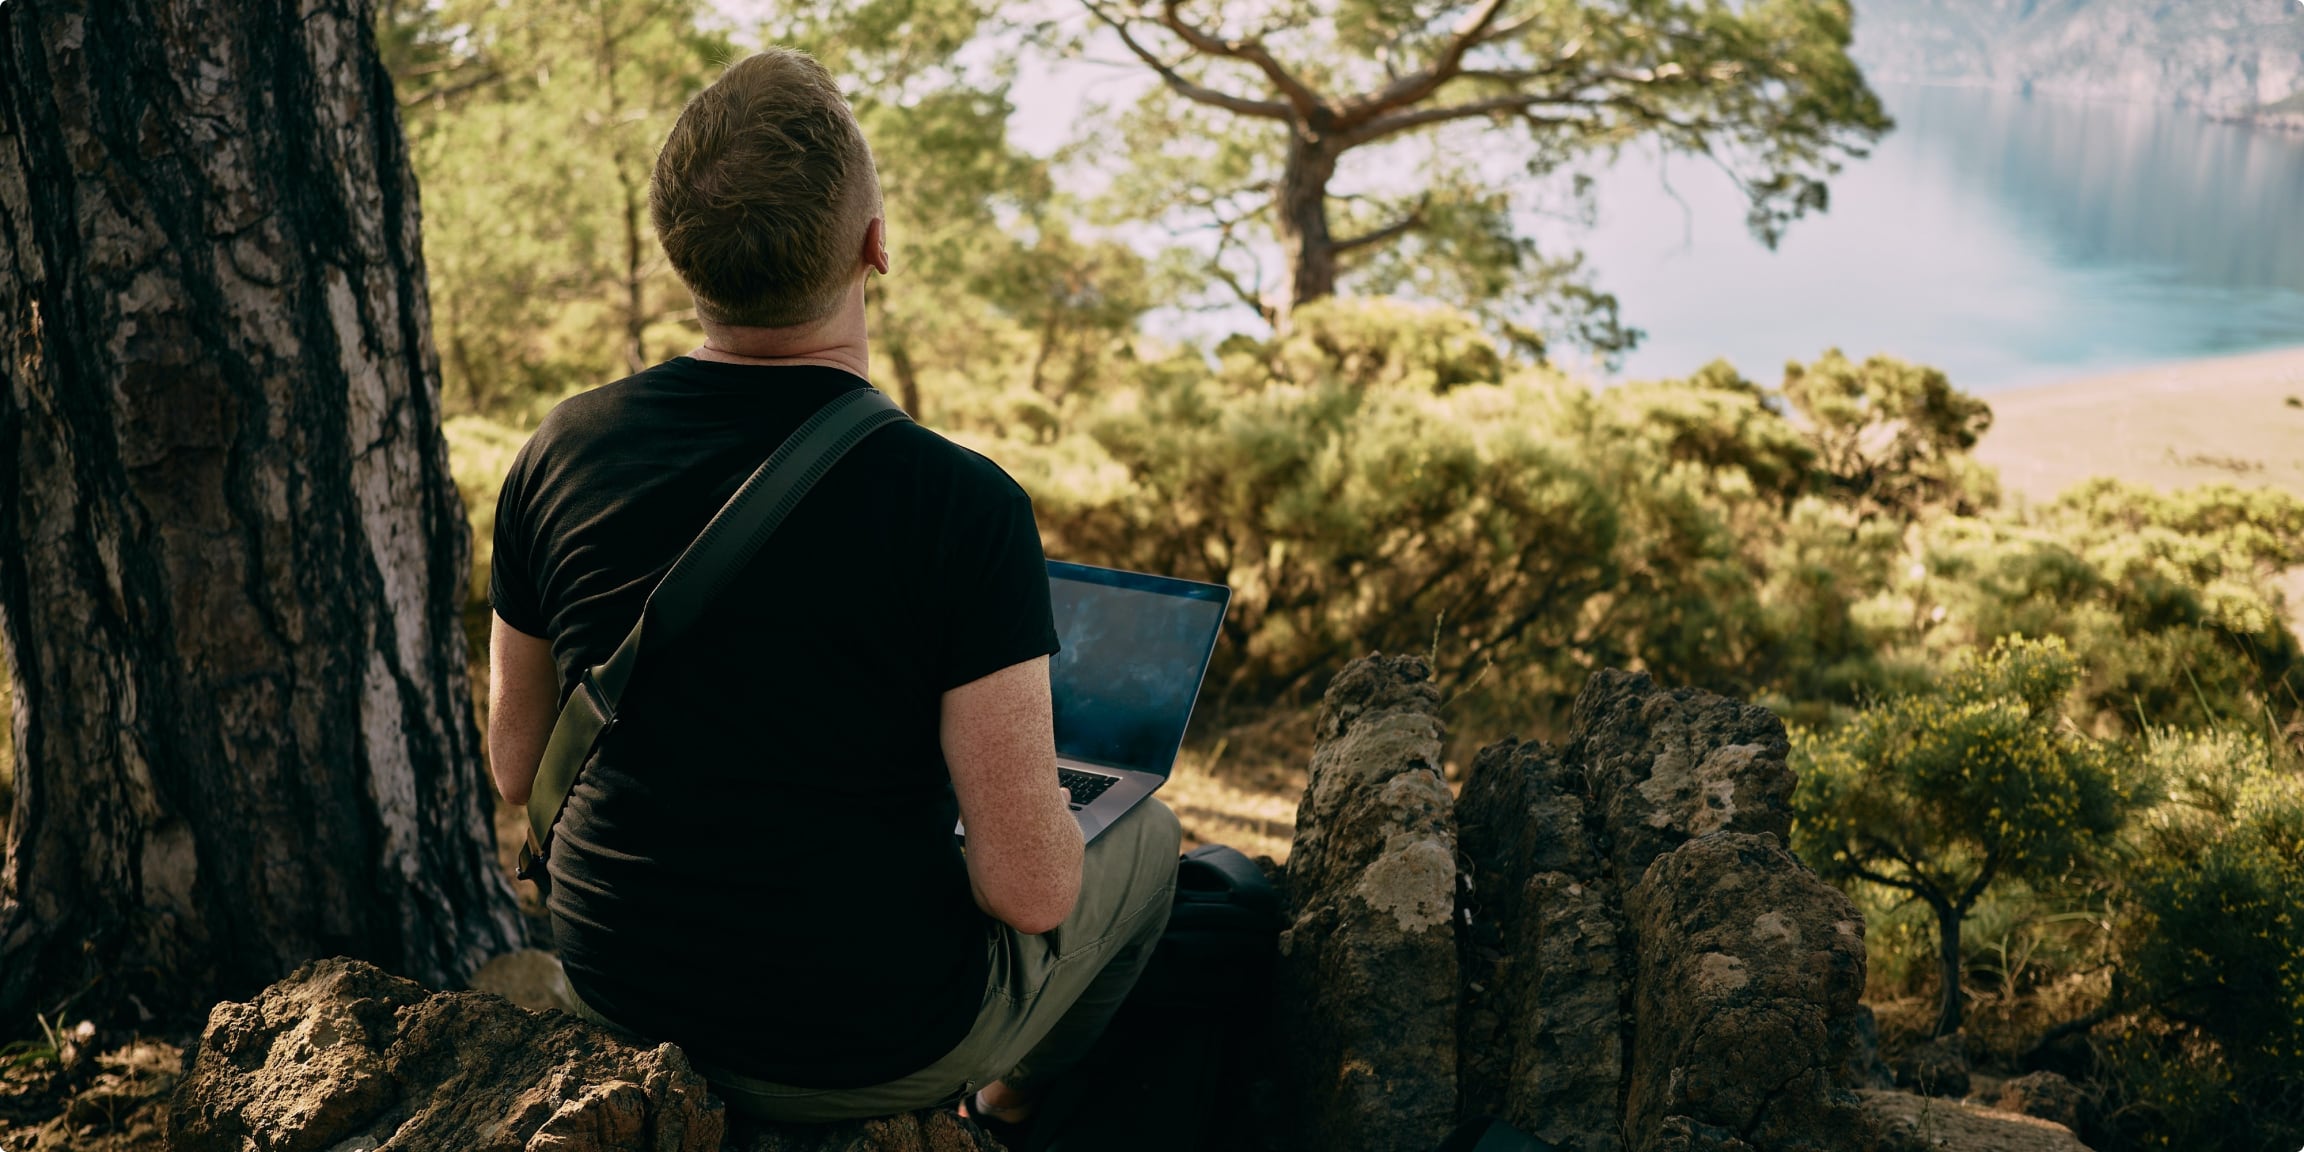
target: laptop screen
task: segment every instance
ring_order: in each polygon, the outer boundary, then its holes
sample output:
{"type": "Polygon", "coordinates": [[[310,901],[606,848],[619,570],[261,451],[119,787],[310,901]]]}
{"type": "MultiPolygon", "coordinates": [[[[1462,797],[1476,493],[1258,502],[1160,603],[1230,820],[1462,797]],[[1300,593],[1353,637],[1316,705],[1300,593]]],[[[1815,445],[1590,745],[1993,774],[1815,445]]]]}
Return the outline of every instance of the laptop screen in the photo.
{"type": "Polygon", "coordinates": [[[1229,588],[1219,585],[1050,561],[1051,596],[1061,649],[1050,661],[1057,751],[1065,759],[1167,775],[1181,744],[1229,597],[1229,588]]]}

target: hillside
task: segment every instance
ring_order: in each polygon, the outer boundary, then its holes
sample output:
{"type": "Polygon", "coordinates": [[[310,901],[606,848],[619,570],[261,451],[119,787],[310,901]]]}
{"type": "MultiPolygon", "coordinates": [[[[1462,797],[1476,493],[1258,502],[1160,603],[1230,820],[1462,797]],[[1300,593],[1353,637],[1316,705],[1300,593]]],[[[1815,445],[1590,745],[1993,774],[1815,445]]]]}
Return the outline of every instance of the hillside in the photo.
{"type": "Polygon", "coordinates": [[[2242,116],[2304,93],[2304,7],[2289,0],[2063,0],[1857,0],[1856,56],[1875,81],[1972,84],[2097,100],[2145,100],[2190,106],[2221,116],[2242,116]]]}

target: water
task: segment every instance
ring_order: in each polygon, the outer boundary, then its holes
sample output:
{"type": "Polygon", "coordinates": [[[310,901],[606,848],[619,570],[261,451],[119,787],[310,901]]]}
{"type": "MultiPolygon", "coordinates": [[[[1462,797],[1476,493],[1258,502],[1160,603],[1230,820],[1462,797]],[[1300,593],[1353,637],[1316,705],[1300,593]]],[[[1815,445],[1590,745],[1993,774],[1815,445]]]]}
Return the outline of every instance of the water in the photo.
{"type": "Polygon", "coordinates": [[[1725,177],[1697,160],[1628,157],[1600,179],[1600,226],[1583,240],[1604,287],[1618,293],[1627,320],[1650,334],[1618,374],[1631,380],[1681,374],[1725,356],[1748,376],[1773,383],[1781,365],[1837,345],[1854,357],[1880,351],[1943,368],[1964,389],[1984,391],[2171,360],[2304,344],[2304,137],[2209,122],[2185,111],[2142,105],[2083,104],[1974,89],[1884,86],[1881,90],[1900,126],[1873,153],[1833,180],[1831,212],[1798,222],[1773,254],[1744,233],[1742,199],[1725,177]]]}

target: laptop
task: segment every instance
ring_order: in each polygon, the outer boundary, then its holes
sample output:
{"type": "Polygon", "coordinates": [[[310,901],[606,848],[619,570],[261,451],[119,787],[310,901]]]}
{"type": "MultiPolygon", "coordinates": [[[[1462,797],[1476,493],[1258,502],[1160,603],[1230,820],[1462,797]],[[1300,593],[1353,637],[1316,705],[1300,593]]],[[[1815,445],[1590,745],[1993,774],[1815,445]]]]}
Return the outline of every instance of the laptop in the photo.
{"type": "Polygon", "coordinates": [[[1222,585],[1051,560],[1048,564],[1053,612],[1061,649],[1049,660],[1058,770],[1085,838],[1090,841],[1165,783],[1173,767],[1229,601],[1230,589],[1222,585]]]}

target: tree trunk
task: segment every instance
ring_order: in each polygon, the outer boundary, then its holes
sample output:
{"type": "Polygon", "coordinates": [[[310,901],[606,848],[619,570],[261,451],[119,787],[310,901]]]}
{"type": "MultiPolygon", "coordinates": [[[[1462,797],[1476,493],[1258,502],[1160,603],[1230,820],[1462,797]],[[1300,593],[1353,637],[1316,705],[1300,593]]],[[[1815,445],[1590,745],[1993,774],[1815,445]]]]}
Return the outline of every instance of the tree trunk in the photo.
{"type": "Polygon", "coordinates": [[[458,614],[469,565],[466,521],[447,468],[412,175],[366,0],[259,0],[228,6],[185,0],[20,0],[0,8],[0,628],[15,688],[16,794],[0,888],[0,1021],[13,1030],[32,1009],[99,1015],[127,1008],[179,1020],[225,995],[245,995],[311,957],[348,952],[432,984],[452,982],[522,937],[514,900],[496,861],[458,614]]]}
{"type": "Polygon", "coordinates": [[[1328,187],[1336,171],[1337,158],[1324,139],[1298,129],[1290,138],[1276,208],[1275,226],[1288,274],[1276,312],[1283,322],[1299,305],[1334,295],[1337,284],[1336,249],[1327,216],[1328,187]]]}
{"type": "Polygon", "coordinates": [[[1961,931],[1965,910],[1947,902],[1933,904],[1939,923],[1939,946],[1941,993],[1939,1013],[1932,1036],[1941,1037],[1959,1031],[1963,1022],[1961,931]]]}

